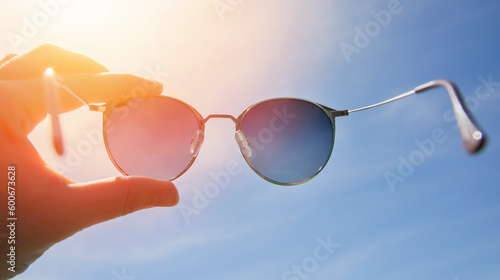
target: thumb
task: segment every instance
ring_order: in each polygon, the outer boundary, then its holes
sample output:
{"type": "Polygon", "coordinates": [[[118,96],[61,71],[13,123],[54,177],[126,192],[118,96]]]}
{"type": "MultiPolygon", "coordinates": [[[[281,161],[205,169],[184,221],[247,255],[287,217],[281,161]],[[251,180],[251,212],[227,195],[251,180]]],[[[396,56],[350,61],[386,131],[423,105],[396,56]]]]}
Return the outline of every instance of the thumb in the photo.
{"type": "Polygon", "coordinates": [[[75,223],[75,230],[77,231],[95,224],[129,214],[136,211],[157,206],[161,207],[174,206],[178,203],[179,197],[178,192],[174,184],[168,181],[163,181],[150,178],[134,176],[127,176],[108,179],[87,183],[71,184],[69,190],[70,194],[66,197],[70,211],[66,211],[70,217],[68,222],[75,223]]]}

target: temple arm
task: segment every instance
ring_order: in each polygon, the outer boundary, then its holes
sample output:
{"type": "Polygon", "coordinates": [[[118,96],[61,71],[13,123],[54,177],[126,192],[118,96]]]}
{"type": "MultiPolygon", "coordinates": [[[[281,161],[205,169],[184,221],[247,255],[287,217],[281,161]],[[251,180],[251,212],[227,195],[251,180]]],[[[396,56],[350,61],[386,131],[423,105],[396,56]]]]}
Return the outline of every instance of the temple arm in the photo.
{"type": "Polygon", "coordinates": [[[451,81],[443,80],[435,80],[419,86],[410,91],[376,104],[352,110],[347,110],[348,114],[380,106],[403,98],[417,93],[421,93],[430,89],[441,86],[446,88],[450,97],[460,133],[465,149],[470,153],[475,153],[481,150],[485,142],[485,135],[480,130],[474,122],[470,114],[467,110],[458,89],[451,81]]]}
{"type": "Polygon", "coordinates": [[[60,107],[59,88],[63,88],[77,99],[82,103],[86,105],[91,106],[76,94],[70,89],[66,86],[58,81],[56,74],[52,68],[47,68],[43,74],[43,83],[45,99],[47,111],[51,118],[53,144],[56,152],[60,155],[64,155],[64,148],[59,116],[60,107]]]}
{"type": "MultiPolygon", "coordinates": [[[[376,104],[352,110],[344,110],[340,111],[332,110],[332,117],[345,116],[355,112],[366,110],[386,104],[414,94],[419,93],[441,86],[446,88],[449,94],[452,103],[462,140],[467,151],[471,153],[475,153],[481,150],[485,142],[485,137],[474,122],[463,103],[461,96],[458,89],[452,82],[445,80],[435,80],[419,86],[410,91],[376,104]]],[[[89,106],[92,111],[102,111],[106,108],[101,104],[90,104],[82,99],[70,89],[58,81],[57,77],[52,69],[48,68],[44,73],[43,77],[44,83],[44,89],[46,96],[46,102],[47,110],[52,120],[52,129],[54,146],[57,152],[61,155],[64,153],[62,136],[59,121],[59,93],[58,88],[61,87],[72,95],[85,105],[89,106]]]]}

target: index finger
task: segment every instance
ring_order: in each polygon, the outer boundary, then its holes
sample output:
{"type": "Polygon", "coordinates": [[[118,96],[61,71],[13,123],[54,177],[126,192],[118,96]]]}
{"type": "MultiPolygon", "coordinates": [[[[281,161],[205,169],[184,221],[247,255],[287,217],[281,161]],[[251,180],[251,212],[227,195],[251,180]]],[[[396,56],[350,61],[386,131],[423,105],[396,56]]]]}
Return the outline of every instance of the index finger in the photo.
{"type": "Polygon", "coordinates": [[[108,72],[107,68],[87,56],[74,52],[69,51],[56,45],[47,43],[38,46],[28,52],[18,55],[8,56],[0,68],[0,80],[13,80],[28,79],[40,77],[45,69],[51,67],[58,73],[62,75],[66,74],[89,73],[97,73],[108,72]]]}
{"type": "MultiPolygon", "coordinates": [[[[129,74],[76,74],[74,75],[62,76],[63,84],[87,103],[110,103],[114,101],[132,98],[145,98],[161,94],[164,86],[160,83],[129,74]]],[[[0,120],[0,122],[8,120],[9,123],[18,124],[23,124],[15,129],[21,129],[23,134],[28,134],[40,122],[47,116],[47,109],[45,95],[43,91],[43,82],[41,78],[35,79],[7,81],[0,82],[0,96],[4,100],[0,104],[1,113],[0,118],[5,118],[5,120],[0,120]]],[[[68,112],[84,105],[70,93],[63,89],[59,89],[60,105],[60,112],[68,112]]]]}
{"type": "Polygon", "coordinates": [[[75,94],[87,103],[111,103],[118,100],[125,100],[133,98],[138,98],[140,99],[160,95],[164,89],[161,83],[143,78],[130,74],[103,73],[101,74],[79,74],[62,76],[60,80],[72,93],[69,92],[63,88],[60,92],[61,102],[61,112],[67,112],[83,105],[74,95],[75,94]]]}

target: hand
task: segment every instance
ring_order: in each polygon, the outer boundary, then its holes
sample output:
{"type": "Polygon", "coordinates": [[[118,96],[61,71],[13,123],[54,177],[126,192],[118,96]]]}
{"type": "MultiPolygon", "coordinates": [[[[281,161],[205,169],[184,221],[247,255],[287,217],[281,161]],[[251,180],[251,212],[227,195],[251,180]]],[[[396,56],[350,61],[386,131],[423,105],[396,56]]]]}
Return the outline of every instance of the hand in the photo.
{"type": "MultiPolygon", "coordinates": [[[[76,183],[50,169],[42,159],[26,136],[47,116],[41,76],[46,68],[51,67],[64,78],[65,84],[87,102],[109,102],[127,96],[135,86],[146,84],[147,96],[160,95],[163,89],[160,83],[149,81],[129,74],[110,74],[106,68],[86,56],[68,51],[54,45],[44,44],[23,55],[7,55],[0,63],[0,161],[1,165],[0,210],[0,279],[12,277],[22,272],[52,245],[89,226],[147,208],[158,206],[175,206],[179,199],[177,190],[171,182],[133,176],[112,178],[94,182],[76,183]],[[8,217],[8,181],[8,166],[15,166],[15,187],[15,206],[15,239],[11,239],[8,217]],[[15,272],[9,271],[8,255],[11,251],[11,246],[15,246],[15,272]]],[[[67,112],[83,105],[67,92],[61,92],[61,112],[67,112]]]]}

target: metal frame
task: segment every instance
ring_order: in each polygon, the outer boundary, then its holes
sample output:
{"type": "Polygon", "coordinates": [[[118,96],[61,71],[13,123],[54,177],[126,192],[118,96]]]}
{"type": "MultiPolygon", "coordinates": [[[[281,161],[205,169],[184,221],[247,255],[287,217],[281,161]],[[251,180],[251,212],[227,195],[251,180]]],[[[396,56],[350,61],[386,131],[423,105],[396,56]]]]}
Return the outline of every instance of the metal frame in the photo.
{"type": "MultiPolygon", "coordinates": [[[[288,186],[300,184],[308,181],[320,173],[327,163],[333,150],[335,131],[335,118],[346,116],[358,112],[374,108],[396,101],[414,94],[421,93],[437,87],[444,87],[448,92],[453,108],[463,143],[466,150],[470,153],[476,153],[480,151],[484,145],[486,138],[484,134],[475,123],[471,115],[465,106],[463,100],[457,87],[451,81],[445,80],[434,80],[416,87],[409,91],[381,102],[367,106],[351,110],[336,110],[323,105],[302,99],[292,98],[277,98],[265,100],[252,105],[246,109],[236,118],[232,115],[220,114],[212,114],[203,118],[200,113],[188,104],[180,100],[171,97],[163,96],[157,96],[160,98],[168,98],[177,101],[189,108],[193,113],[197,119],[199,124],[199,133],[201,138],[196,140],[195,152],[192,153],[193,158],[187,167],[178,175],[170,180],[174,180],[186,172],[194,162],[203,141],[205,126],[206,122],[211,119],[218,118],[230,119],[234,122],[236,131],[235,136],[241,152],[246,161],[253,171],[266,180],[275,184],[288,186]],[[292,183],[284,183],[275,181],[266,177],[253,167],[248,158],[248,141],[241,131],[241,125],[247,113],[254,107],[262,103],[281,99],[294,100],[298,100],[310,103],[320,108],[329,117],[333,129],[332,142],[329,156],[326,162],[316,173],[304,181],[292,183]]],[[[120,168],[113,158],[107,143],[106,130],[106,125],[110,112],[115,108],[124,104],[122,99],[110,104],[98,103],[100,104],[89,104],[65,85],[63,80],[55,74],[53,70],[49,68],[44,73],[44,88],[48,112],[51,116],[52,120],[52,131],[55,150],[60,154],[63,154],[62,134],[60,130],[59,119],[59,109],[56,105],[58,104],[59,93],[58,88],[62,88],[76,98],[81,102],[89,107],[89,110],[103,113],[103,135],[106,148],[109,157],[117,169],[124,175],[129,175],[120,168]]]]}
{"type": "MultiPolygon", "coordinates": [[[[107,139],[107,127],[108,127],[106,123],[112,110],[120,105],[121,106],[125,106],[133,99],[130,99],[125,102],[119,101],[108,105],[106,104],[101,104],[88,107],[92,111],[97,111],[103,113],[103,119],[102,123],[103,129],[103,138],[105,146],[108,156],[114,165],[121,174],[128,176],[129,174],[122,169],[114,159],[112,155],[111,149],[109,147],[107,139]]],[[[180,103],[188,108],[193,114],[196,118],[198,122],[199,130],[204,134],[206,120],[202,117],[200,113],[191,106],[181,100],[175,98],[164,96],[154,96],[157,98],[167,98],[175,101],[180,103]]],[[[192,158],[188,165],[177,175],[168,180],[174,180],[178,178],[184,174],[192,165],[197,157],[197,152],[192,158]]]]}
{"type": "Polygon", "coordinates": [[[437,87],[444,87],[448,92],[452,105],[460,133],[464,147],[469,153],[474,153],[479,152],[484,145],[486,140],[484,133],[479,129],[465,105],[457,86],[451,81],[440,79],[442,80],[434,80],[416,87],[412,90],[382,102],[368,106],[348,111],[349,114],[377,107],[412,95],[421,93],[437,87]]]}
{"type": "Polygon", "coordinates": [[[238,116],[236,124],[236,132],[240,131],[241,126],[247,114],[251,109],[260,104],[272,101],[281,100],[295,100],[309,103],[319,108],[323,111],[330,121],[332,127],[331,144],[329,154],[325,162],[316,172],[308,178],[298,182],[290,183],[285,183],[273,180],[265,176],[255,168],[241,149],[240,145],[240,150],[245,160],[252,170],[258,175],[262,178],[267,181],[278,185],[287,186],[292,186],[301,184],[306,182],[312,179],[320,173],[328,163],[333,151],[335,139],[335,118],[338,116],[343,115],[342,113],[338,114],[339,111],[335,110],[323,105],[317,103],[302,99],[296,98],[274,98],[261,101],[252,105],[246,109],[238,116]]]}

